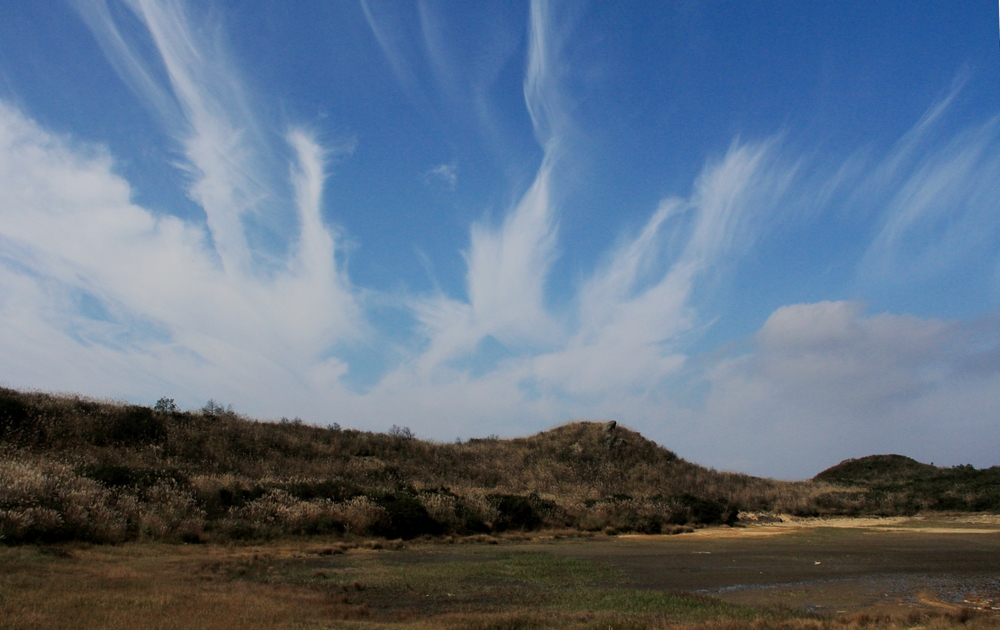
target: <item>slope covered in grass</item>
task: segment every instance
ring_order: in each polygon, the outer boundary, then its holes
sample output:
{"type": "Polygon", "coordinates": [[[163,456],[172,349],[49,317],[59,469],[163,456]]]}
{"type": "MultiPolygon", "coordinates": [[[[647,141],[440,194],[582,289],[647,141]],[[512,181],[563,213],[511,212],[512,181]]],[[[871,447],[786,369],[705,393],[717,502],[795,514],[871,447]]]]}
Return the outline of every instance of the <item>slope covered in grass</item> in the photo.
{"type": "Polygon", "coordinates": [[[842,509],[855,506],[847,512],[883,514],[912,514],[924,510],[955,511],[1000,511],[1000,467],[977,470],[973,466],[937,467],[899,455],[873,455],[867,457],[847,460],[816,475],[814,480],[849,488],[828,495],[820,501],[837,502],[842,509]]]}
{"type": "Polygon", "coordinates": [[[210,405],[196,412],[180,412],[165,406],[155,409],[115,402],[0,388],[0,539],[6,543],[74,539],[112,541],[145,538],[194,541],[260,538],[296,534],[352,534],[407,538],[422,535],[474,534],[545,528],[656,533],[705,524],[734,522],[739,509],[809,514],[857,512],[861,489],[841,487],[842,479],[784,482],[713,470],[691,463],[633,431],[610,423],[574,422],[528,437],[505,440],[490,438],[445,444],[416,439],[404,428],[386,434],[306,425],[298,421],[262,422],[210,405]]]}

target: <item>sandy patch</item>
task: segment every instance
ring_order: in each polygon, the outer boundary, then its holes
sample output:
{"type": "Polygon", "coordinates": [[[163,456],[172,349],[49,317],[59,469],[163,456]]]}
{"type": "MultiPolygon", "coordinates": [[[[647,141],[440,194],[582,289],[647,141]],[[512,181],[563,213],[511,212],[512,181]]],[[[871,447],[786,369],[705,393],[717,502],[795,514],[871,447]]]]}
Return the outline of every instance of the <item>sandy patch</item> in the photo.
{"type": "Polygon", "coordinates": [[[875,529],[879,531],[892,531],[918,533],[949,534],[993,534],[1000,533],[1000,515],[944,515],[904,517],[836,518],[799,518],[782,515],[782,523],[772,523],[761,526],[787,527],[796,529],[811,528],[830,528],[875,529]]]}
{"type": "MultiPolygon", "coordinates": [[[[876,531],[939,534],[1000,534],[1000,515],[936,516],[929,518],[924,516],[906,517],[866,517],[806,518],[780,514],[773,522],[743,523],[736,527],[710,527],[698,529],[693,532],[680,535],[681,537],[716,538],[744,538],[769,537],[821,528],[854,529],[868,529],[876,531]]],[[[653,534],[622,534],[617,538],[645,540],[673,539],[677,535],[653,534]]]]}

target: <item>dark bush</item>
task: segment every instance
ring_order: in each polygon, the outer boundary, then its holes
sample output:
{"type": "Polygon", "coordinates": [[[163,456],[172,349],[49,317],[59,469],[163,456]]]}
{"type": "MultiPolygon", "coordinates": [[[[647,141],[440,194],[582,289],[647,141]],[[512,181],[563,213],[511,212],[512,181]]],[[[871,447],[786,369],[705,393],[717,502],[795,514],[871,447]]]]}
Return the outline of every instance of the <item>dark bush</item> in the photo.
{"type": "Polygon", "coordinates": [[[283,489],[295,498],[307,501],[317,499],[328,499],[336,501],[344,501],[363,493],[354,486],[338,480],[321,479],[312,481],[298,481],[282,485],[283,489]]]}
{"type": "Polygon", "coordinates": [[[535,493],[527,496],[504,494],[496,494],[488,495],[487,499],[500,514],[493,524],[493,530],[497,532],[512,530],[530,531],[542,526],[544,514],[552,512],[556,507],[553,502],[542,499],[535,493]]]}
{"type": "Polygon", "coordinates": [[[476,534],[487,533],[491,531],[490,527],[477,515],[467,509],[460,502],[459,507],[456,511],[461,520],[461,530],[457,533],[466,534],[476,534]]]}
{"type": "Polygon", "coordinates": [[[177,412],[177,407],[173,398],[162,397],[154,404],[154,411],[166,413],[173,413],[177,412]]]}
{"type": "Polygon", "coordinates": [[[389,517],[389,524],[382,527],[374,533],[392,539],[400,538],[406,540],[425,535],[437,535],[443,533],[444,529],[442,525],[430,517],[425,508],[413,494],[406,492],[394,493],[387,493],[374,498],[378,505],[385,509],[389,517]]]}
{"type": "Polygon", "coordinates": [[[4,388],[0,388],[0,439],[4,439],[8,435],[14,434],[20,431],[30,420],[30,414],[28,406],[21,400],[21,396],[18,392],[4,388]]]}
{"type": "Polygon", "coordinates": [[[969,510],[969,503],[962,497],[949,495],[945,495],[938,498],[935,507],[935,509],[947,511],[965,511],[969,510]]]}
{"type": "Polygon", "coordinates": [[[855,516],[862,512],[863,498],[862,493],[854,492],[844,492],[839,491],[824,493],[815,498],[814,505],[825,513],[855,516]]]}
{"type": "Polygon", "coordinates": [[[681,508],[672,520],[676,524],[684,524],[688,523],[701,525],[722,524],[732,525],[737,521],[738,507],[724,504],[714,500],[695,496],[685,493],[673,497],[673,499],[681,508]]]}
{"type": "Polygon", "coordinates": [[[239,508],[263,496],[268,491],[259,485],[255,485],[249,488],[230,488],[222,487],[213,492],[199,492],[196,496],[199,506],[205,511],[208,518],[213,519],[222,517],[232,508],[239,508]]]}
{"type": "Polygon", "coordinates": [[[75,471],[77,475],[98,481],[110,488],[133,488],[141,491],[149,488],[161,481],[172,481],[178,485],[184,487],[188,486],[189,480],[184,474],[175,469],[163,469],[135,468],[123,465],[103,464],[92,464],[79,467],[75,471]]]}
{"type": "Polygon", "coordinates": [[[632,517],[623,522],[622,527],[618,528],[621,531],[628,531],[645,534],[659,534],[663,532],[665,523],[662,518],[656,515],[644,515],[640,516],[634,515],[627,515],[632,517]]]}
{"type": "Polygon", "coordinates": [[[974,511],[1000,511],[1000,488],[995,488],[986,493],[977,497],[973,502],[972,507],[974,511]]]}
{"type": "Polygon", "coordinates": [[[403,440],[410,440],[415,439],[415,435],[409,427],[400,427],[394,424],[393,424],[388,433],[391,436],[403,440]]]}
{"type": "Polygon", "coordinates": [[[126,406],[110,418],[110,422],[105,425],[103,435],[97,435],[97,443],[107,443],[125,446],[138,446],[163,442],[167,436],[166,425],[161,415],[148,408],[139,406],[126,406]]]}

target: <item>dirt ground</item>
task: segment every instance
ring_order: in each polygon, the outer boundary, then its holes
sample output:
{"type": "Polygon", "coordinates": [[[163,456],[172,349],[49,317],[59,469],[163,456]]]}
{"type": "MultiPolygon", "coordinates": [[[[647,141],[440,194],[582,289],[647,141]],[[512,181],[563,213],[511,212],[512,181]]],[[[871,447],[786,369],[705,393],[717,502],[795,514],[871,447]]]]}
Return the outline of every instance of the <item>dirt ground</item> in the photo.
{"type": "Polygon", "coordinates": [[[495,539],[401,541],[296,539],[244,545],[169,545],[158,543],[0,547],[0,628],[202,628],[244,630],[251,628],[502,628],[511,627],[598,628],[657,628],[681,622],[715,628],[742,627],[870,627],[871,612],[901,620],[881,627],[911,627],[933,617],[940,628],[1000,628],[1000,516],[956,516],[906,519],[784,520],[733,528],[715,527],[673,536],[581,536],[576,532],[515,533],[495,539]],[[968,607],[986,611],[966,625],[968,607]]]}
{"type": "Polygon", "coordinates": [[[624,536],[579,544],[558,544],[548,547],[552,554],[605,563],[622,571],[634,588],[705,593],[737,604],[776,604],[826,613],[888,612],[901,613],[916,609],[973,607],[982,610],[1000,611],[1000,517],[991,515],[929,518],[843,519],[806,519],[782,518],[782,522],[753,525],[742,528],[710,528],[678,536],[624,536]]]}

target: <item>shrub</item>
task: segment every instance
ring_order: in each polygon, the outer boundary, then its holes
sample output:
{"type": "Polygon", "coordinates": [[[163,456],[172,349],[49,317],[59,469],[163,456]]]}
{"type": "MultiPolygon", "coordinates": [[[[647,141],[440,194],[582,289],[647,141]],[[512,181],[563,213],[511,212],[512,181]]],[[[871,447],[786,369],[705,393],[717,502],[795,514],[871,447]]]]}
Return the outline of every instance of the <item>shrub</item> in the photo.
{"type": "Polygon", "coordinates": [[[690,524],[710,525],[715,524],[734,524],[738,518],[738,507],[727,505],[715,500],[695,496],[685,493],[672,497],[672,501],[678,506],[673,519],[674,523],[679,525],[690,524]]]}
{"type": "Polygon", "coordinates": [[[188,480],[186,476],[176,469],[143,468],[118,464],[102,463],[81,465],[75,469],[76,475],[97,481],[110,488],[130,488],[141,491],[151,487],[162,481],[167,481],[184,486],[188,485],[188,480]]]}
{"type": "Polygon", "coordinates": [[[193,494],[199,505],[206,513],[207,519],[217,519],[227,515],[232,508],[238,508],[264,495],[265,490],[255,483],[243,478],[232,475],[208,476],[203,475],[192,478],[191,485],[193,494]]]}
{"type": "Polygon", "coordinates": [[[266,537],[285,533],[302,534],[313,534],[334,531],[342,529],[333,509],[333,502],[328,500],[302,501],[282,490],[271,490],[259,498],[231,511],[232,519],[242,521],[245,527],[256,535],[266,537]]]}
{"type": "Polygon", "coordinates": [[[625,495],[619,495],[600,500],[588,500],[576,508],[577,527],[589,531],[637,532],[647,534],[657,534],[663,531],[665,525],[675,521],[675,506],[670,502],[659,499],[634,499],[625,495]]]}
{"type": "Polygon", "coordinates": [[[827,481],[783,482],[712,470],[690,463],[624,427],[576,421],[530,437],[502,440],[494,436],[449,444],[419,441],[408,428],[396,426],[387,434],[286,422],[254,422],[211,400],[200,412],[178,412],[171,399],[161,398],[154,409],[78,397],[19,392],[0,388],[0,534],[6,542],[71,539],[115,541],[143,535],[171,540],[199,538],[202,530],[218,538],[333,532],[400,537],[449,532],[465,534],[571,526],[585,529],[647,532],[674,531],[681,525],[732,523],[739,507],[762,512],[786,511],[798,515],[841,514],[908,514],[924,509],[1000,510],[1000,467],[980,471],[968,466],[937,468],[897,457],[883,456],[846,462],[823,476],[827,481]]]}
{"type": "Polygon", "coordinates": [[[4,388],[0,388],[0,439],[8,439],[18,432],[29,422],[30,416],[29,408],[21,399],[17,392],[4,388]]]}
{"type": "Polygon", "coordinates": [[[556,510],[556,504],[551,501],[541,499],[535,492],[527,496],[503,494],[496,494],[488,495],[488,499],[496,509],[497,515],[492,523],[492,529],[497,532],[512,530],[530,531],[539,528],[543,523],[545,516],[553,514],[556,510]]]}
{"type": "Polygon", "coordinates": [[[464,527],[464,520],[460,516],[460,506],[458,497],[450,493],[444,492],[421,492],[417,497],[429,517],[442,526],[447,531],[461,531],[464,527]]]}
{"type": "Polygon", "coordinates": [[[487,495],[476,492],[471,492],[463,497],[461,506],[465,530],[470,533],[484,533],[492,531],[492,527],[499,517],[499,512],[487,495]]]}
{"type": "Polygon", "coordinates": [[[282,488],[294,497],[304,500],[311,500],[321,498],[342,501],[362,493],[356,487],[339,480],[329,479],[294,479],[282,483],[282,488]]]}
{"type": "Polygon", "coordinates": [[[185,542],[199,542],[205,527],[206,512],[200,508],[191,492],[180,487],[173,480],[161,480],[143,493],[144,501],[140,509],[140,518],[143,531],[146,535],[159,539],[178,539],[185,542]]]}
{"type": "Polygon", "coordinates": [[[119,497],[97,482],[76,476],[68,466],[52,462],[33,462],[0,459],[0,540],[6,543],[29,542],[37,541],[46,542],[75,539],[97,542],[117,542],[127,539],[133,529],[135,514],[124,508],[134,506],[134,501],[119,501],[119,497]]]}
{"type": "Polygon", "coordinates": [[[342,503],[335,504],[333,508],[334,512],[348,533],[364,534],[379,530],[387,526],[389,519],[388,514],[385,509],[366,496],[358,496],[342,503]]]}
{"type": "Polygon", "coordinates": [[[389,519],[375,530],[376,534],[391,538],[411,539],[423,535],[436,535],[444,532],[444,527],[432,518],[417,497],[407,491],[398,493],[388,493],[376,498],[377,502],[385,511],[389,519]]]}

